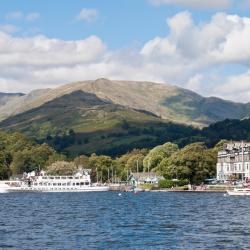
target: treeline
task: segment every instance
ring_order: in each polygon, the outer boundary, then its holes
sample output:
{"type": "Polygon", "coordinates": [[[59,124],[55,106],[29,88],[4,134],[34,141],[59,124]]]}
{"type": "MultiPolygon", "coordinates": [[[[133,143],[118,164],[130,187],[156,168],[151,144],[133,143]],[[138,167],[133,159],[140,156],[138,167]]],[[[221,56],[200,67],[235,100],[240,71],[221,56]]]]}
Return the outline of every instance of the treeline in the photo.
{"type": "Polygon", "coordinates": [[[41,144],[44,142],[48,144],[59,152],[66,154],[68,156],[76,156],[76,153],[85,154],[89,155],[94,152],[99,155],[108,155],[112,157],[116,157],[124,154],[134,148],[151,148],[167,141],[172,142],[182,148],[190,144],[197,142],[204,142],[207,147],[212,148],[222,139],[233,140],[250,140],[250,119],[239,120],[227,119],[226,120],[212,124],[209,126],[202,129],[196,129],[190,126],[179,125],[172,123],[159,123],[141,127],[135,124],[131,124],[124,121],[120,129],[109,131],[90,133],[76,133],[73,129],[59,130],[54,133],[44,132],[43,135],[46,134],[45,139],[40,138],[37,142],[41,144]],[[104,143],[106,142],[110,142],[111,140],[116,143],[104,143]],[[76,152],[79,147],[81,150],[76,152]]]}
{"type": "Polygon", "coordinates": [[[19,133],[10,133],[0,132],[0,179],[7,179],[11,176],[21,174],[24,172],[29,172],[34,170],[38,170],[43,168],[58,160],[66,159],[66,157],[62,155],[57,153],[54,149],[45,144],[40,145],[19,133]]]}
{"type": "Polygon", "coordinates": [[[191,183],[196,184],[202,183],[207,178],[215,177],[216,173],[216,164],[218,151],[225,141],[221,141],[213,148],[207,148],[205,144],[201,142],[193,143],[181,148],[176,144],[168,142],[164,144],[157,146],[150,150],[146,149],[135,149],[127,153],[115,158],[105,155],[99,155],[93,154],[89,156],[83,155],[73,158],[67,158],[64,154],[59,154],[51,147],[46,144],[40,145],[33,141],[28,139],[20,133],[9,134],[0,132],[0,179],[6,179],[10,177],[35,170],[44,169],[50,174],[67,175],[72,174],[76,171],[77,167],[92,169],[92,181],[100,181],[104,182],[113,181],[126,181],[131,172],[140,172],[153,171],[163,176],[169,180],[175,179],[182,180],[187,180],[191,183]]]}
{"type": "Polygon", "coordinates": [[[108,155],[112,157],[120,156],[121,155],[136,148],[150,148],[168,141],[176,141],[179,146],[183,146],[186,142],[184,138],[189,138],[196,135],[199,130],[189,126],[167,122],[169,123],[158,122],[143,124],[131,123],[124,120],[117,127],[107,130],[84,133],[75,132],[72,128],[55,130],[51,128],[51,132],[48,126],[39,128],[39,133],[27,133],[28,135],[32,135],[36,138],[38,143],[42,143],[44,142],[48,144],[59,152],[61,152],[71,157],[76,155],[76,150],[81,149],[81,154],[85,154],[89,155],[92,153],[108,155]],[[111,140],[116,142],[112,144],[105,142],[110,142],[111,140]]]}

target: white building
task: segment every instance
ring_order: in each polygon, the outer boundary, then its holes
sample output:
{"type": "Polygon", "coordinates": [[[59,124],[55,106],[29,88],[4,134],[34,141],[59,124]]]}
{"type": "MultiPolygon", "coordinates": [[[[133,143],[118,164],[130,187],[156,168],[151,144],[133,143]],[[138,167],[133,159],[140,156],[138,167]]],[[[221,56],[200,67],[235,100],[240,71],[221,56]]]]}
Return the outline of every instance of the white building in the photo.
{"type": "Polygon", "coordinates": [[[153,172],[141,172],[139,173],[131,173],[130,180],[130,184],[137,187],[137,186],[141,185],[146,184],[158,185],[159,180],[164,179],[164,177],[158,175],[157,173],[153,172]]]}
{"type": "Polygon", "coordinates": [[[217,171],[217,178],[218,180],[241,179],[250,179],[250,142],[230,142],[232,143],[225,144],[223,150],[222,150],[218,152],[217,171]]]}

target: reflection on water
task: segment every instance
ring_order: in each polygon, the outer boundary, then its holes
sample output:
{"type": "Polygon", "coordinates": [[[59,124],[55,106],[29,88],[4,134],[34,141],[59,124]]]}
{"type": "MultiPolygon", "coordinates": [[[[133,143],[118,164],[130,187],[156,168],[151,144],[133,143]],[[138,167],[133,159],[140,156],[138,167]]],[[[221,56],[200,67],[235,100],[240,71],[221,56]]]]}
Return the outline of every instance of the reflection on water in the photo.
{"type": "Polygon", "coordinates": [[[120,196],[114,192],[105,193],[18,193],[0,194],[1,203],[0,208],[0,249],[126,249],[250,249],[250,197],[225,197],[220,193],[141,193],[136,195],[131,193],[124,193],[120,196]]]}

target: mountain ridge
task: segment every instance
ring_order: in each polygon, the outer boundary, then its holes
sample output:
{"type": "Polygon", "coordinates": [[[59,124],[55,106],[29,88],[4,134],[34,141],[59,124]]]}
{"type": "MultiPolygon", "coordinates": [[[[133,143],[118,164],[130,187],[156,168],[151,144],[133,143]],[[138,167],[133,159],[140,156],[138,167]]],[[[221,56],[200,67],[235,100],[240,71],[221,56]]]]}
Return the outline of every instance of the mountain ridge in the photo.
{"type": "Polygon", "coordinates": [[[13,132],[18,131],[23,133],[39,142],[46,142],[61,152],[64,151],[68,154],[72,155],[98,153],[118,154],[127,152],[127,150],[137,147],[141,148],[145,147],[154,146],[166,140],[172,140],[188,136],[195,130],[193,128],[182,125],[174,125],[163,120],[147,111],[132,109],[98,97],[94,94],[79,90],[54,99],[38,107],[20,114],[8,118],[0,123],[0,127],[5,130],[13,132]]]}
{"type": "Polygon", "coordinates": [[[101,78],[96,80],[82,81],[66,84],[54,89],[37,90],[32,92],[13,101],[8,102],[0,106],[0,120],[2,120],[40,106],[54,99],[71,93],[78,90],[94,94],[98,97],[129,108],[148,111],[166,120],[198,127],[204,127],[215,122],[227,119],[241,119],[250,115],[250,103],[243,104],[225,100],[215,97],[204,97],[192,91],[172,85],[142,81],[118,81],[101,78]]]}

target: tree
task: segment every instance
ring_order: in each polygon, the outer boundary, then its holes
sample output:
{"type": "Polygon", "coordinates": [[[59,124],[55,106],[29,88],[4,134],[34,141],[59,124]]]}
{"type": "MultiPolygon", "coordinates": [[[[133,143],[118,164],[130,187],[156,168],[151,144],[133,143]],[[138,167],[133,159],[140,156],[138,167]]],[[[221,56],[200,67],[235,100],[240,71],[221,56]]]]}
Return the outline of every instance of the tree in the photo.
{"type": "Polygon", "coordinates": [[[0,179],[8,179],[11,173],[9,166],[12,159],[10,158],[12,158],[9,152],[4,151],[0,151],[0,179]]]}
{"type": "Polygon", "coordinates": [[[113,170],[113,166],[115,166],[111,157],[102,155],[100,156],[95,155],[97,154],[92,154],[89,159],[89,163],[91,167],[96,174],[96,176],[92,176],[95,180],[99,181],[105,182],[109,180],[114,169],[113,170]],[[97,174],[98,176],[98,180],[97,179],[97,174]]]}
{"type": "Polygon", "coordinates": [[[144,159],[143,162],[144,169],[145,171],[153,169],[157,170],[156,168],[158,167],[163,159],[168,158],[174,153],[178,151],[178,145],[168,142],[164,144],[163,145],[157,146],[151,150],[150,151],[144,159]]]}
{"type": "Polygon", "coordinates": [[[74,159],[74,163],[79,167],[86,168],[86,169],[90,169],[91,167],[90,160],[89,162],[89,157],[85,155],[81,155],[79,156],[74,159]]]}
{"type": "Polygon", "coordinates": [[[77,169],[76,165],[72,162],[60,161],[56,161],[58,162],[55,162],[51,165],[46,168],[46,173],[49,175],[73,175],[77,170],[77,169]]]}
{"type": "Polygon", "coordinates": [[[149,150],[145,149],[135,149],[123,155],[115,160],[116,165],[116,169],[119,174],[122,181],[126,181],[130,172],[138,172],[136,171],[142,172],[143,170],[143,160],[147,154],[149,150]],[[137,168],[138,166],[138,170],[137,168]]]}
{"type": "Polygon", "coordinates": [[[49,166],[58,161],[66,161],[67,159],[67,157],[65,155],[61,154],[55,152],[54,154],[53,152],[53,154],[49,156],[48,160],[46,162],[45,166],[49,166]]]}
{"type": "Polygon", "coordinates": [[[191,183],[198,184],[202,183],[206,178],[210,178],[214,176],[216,171],[216,157],[213,150],[209,149],[209,150],[205,147],[204,143],[194,143],[185,147],[178,152],[171,155],[169,159],[162,161],[160,168],[161,168],[165,178],[170,179],[176,178],[179,179],[189,179],[191,183]]]}

